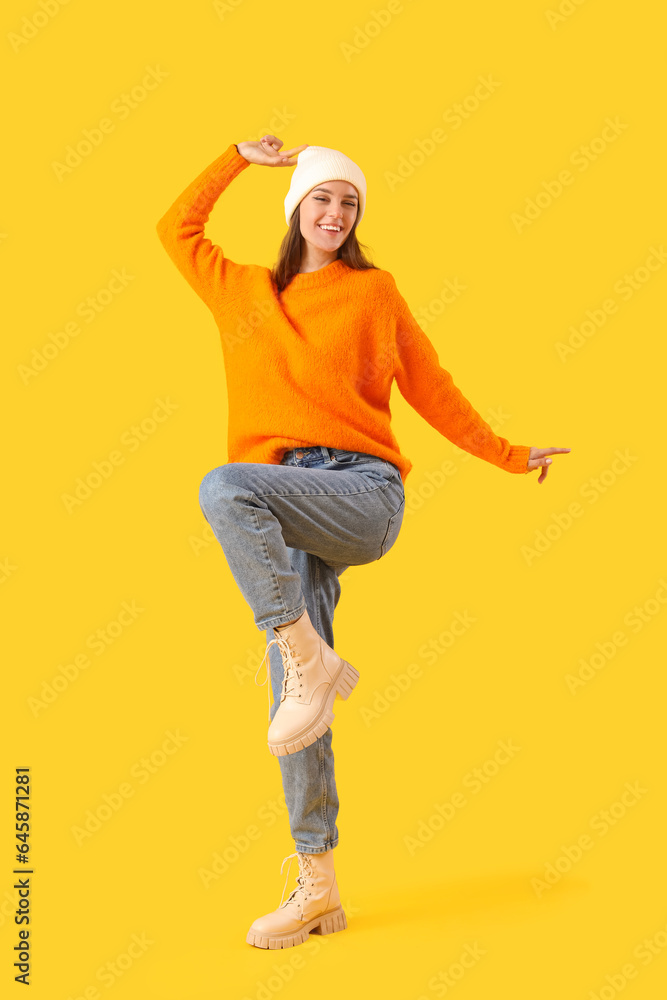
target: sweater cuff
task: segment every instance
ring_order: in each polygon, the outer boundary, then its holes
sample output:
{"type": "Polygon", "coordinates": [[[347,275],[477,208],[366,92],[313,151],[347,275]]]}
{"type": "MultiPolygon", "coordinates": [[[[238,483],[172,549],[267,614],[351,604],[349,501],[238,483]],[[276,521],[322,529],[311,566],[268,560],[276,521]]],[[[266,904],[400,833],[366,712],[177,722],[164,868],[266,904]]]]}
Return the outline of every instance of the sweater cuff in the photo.
{"type": "Polygon", "coordinates": [[[509,455],[504,467],[509,473],[523,473],[527,472],[527,465],[531,448],[530,446],[510,446],[509,455]]]}
{"type": "Polygon", "coordinates": [[[234,143],[229,146],[229,151],[234,151],[236,157],[240,160],[242,160],[245,165],[249,166],[250,162],[244,157],[239,152],[237,144],[234,143]]]}

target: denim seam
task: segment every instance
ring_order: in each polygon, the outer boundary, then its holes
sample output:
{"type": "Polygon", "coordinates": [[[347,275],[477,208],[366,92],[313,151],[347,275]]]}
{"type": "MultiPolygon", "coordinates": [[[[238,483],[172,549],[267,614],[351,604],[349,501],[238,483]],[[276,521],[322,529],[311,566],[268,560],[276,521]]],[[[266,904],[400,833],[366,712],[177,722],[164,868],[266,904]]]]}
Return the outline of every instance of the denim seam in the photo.
{"type": "Polygon", "coordinates": [[[305,604],[300,608],[296,609],[281,616],[275,616],[262,623],[257,624],[257,626],[260,631],[264,631],[268,629],[278,627],[300,617],[303,612],[307,610],[307,606],[305,604]]]}
{"type": "MultiPolygon", "coordinates": [[[[405,508],[405,497],[398,509],[389,519],[388,525],[381,546],[381,551],[380,558],[387,554],[388,549],[385,548],[386,546],[387,539],[393,526],[393,523],[405,508]]],[[[404,512],[402,516],[404,516],[404,512]]]]}
{"type": "Polygon", "coordinates": [[[320,590],[320,560],[309,553],[308,556],[309,560],[316,559],[315,564],[315,589],[317,597],[316,608],[316,622],[314,623],[316,631],[321,635],[321,613],[320,590]]]}
{"type": "Polygon", "coordinates": [[[366,490],[360,490],[347,493],[343,493],[336,491],[330,493],[318,492],[313,493],[307,492],[280,492],[276,491],[263,494],[253,494],[259,498],[268,497],[288,497],[292,498],[303,497],[338,497],[359,496],[371,493],[378,490],[383,491],[389,488],[393,483],[387,482],[382,486],[374,486],[366,490]]]}
{"type": "Polygon", "coordinates": [[[321,805],[323,826],[326,831],[326,841],[328,842],[331,838],[331,833],[329,828],[327,810],[327,789],[324,746],[323,738],[318,738],[318,763],[320,774],[322,791],[321,796],[321,805]]]}
{"type": "Polygon", "coordinates": [[[333,841],[328,841],[328,846],[326,845],[322,847],[314,847],[311,845],[303,845],[296,841],[295,846],[296,850],[303,853],[312,854],[324,853],[338,846],[339,838],[337,838],[333,841]]]}
{"type": "MultiPolygon", "coordinates": [[[[278,596],[281,596],[280,587],[275,567],[271,560],[264,532],[259,519],[259,514],[257,508],[251,502],[250,506],[256,519],[257,526],[261,535],[262,540],[268,564],[270,567],[273,578],[273,584],[278,596]]],[[[285,609],[283,616],[287,616],[287,612],[285,609]]],[[[265,628],[270,626],[264,626],[265,628]]]]}
{"type": "MultiPolygon", "coordinates": [[[[330,838],[330,833],[328,821],[327,800],[327,786],[324,747],[324,742],[322,738],[317,739],[318,751],[318,764],[321,782],[321,809],[323,825],[326,831],[326,836],[327,842],[330,838]]],[[[315,558],[315,582],[316,604],[315,610],[316,616],[316,620],[315,627],[321,638],[321,606],[320,575],[320,560],[315,558]]],[[[309,553],[309,559],[313,558],[309,553]]]]}

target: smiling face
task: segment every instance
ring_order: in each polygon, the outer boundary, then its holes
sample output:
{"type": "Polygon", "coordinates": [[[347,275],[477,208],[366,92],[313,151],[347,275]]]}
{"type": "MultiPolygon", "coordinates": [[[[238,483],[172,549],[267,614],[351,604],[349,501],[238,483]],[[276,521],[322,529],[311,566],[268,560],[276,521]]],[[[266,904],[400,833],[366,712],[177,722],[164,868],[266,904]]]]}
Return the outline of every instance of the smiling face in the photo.
{"type": "Polygon", "coordinates": [[[349,234],[357,217],[359,200],[356,188],[348,182],[336,180],[323,182],[312,189],[300,202],[300,223],[301,235],[311,244],[320,250],[328,252],[336,251],[343,243],[349,234]]]}

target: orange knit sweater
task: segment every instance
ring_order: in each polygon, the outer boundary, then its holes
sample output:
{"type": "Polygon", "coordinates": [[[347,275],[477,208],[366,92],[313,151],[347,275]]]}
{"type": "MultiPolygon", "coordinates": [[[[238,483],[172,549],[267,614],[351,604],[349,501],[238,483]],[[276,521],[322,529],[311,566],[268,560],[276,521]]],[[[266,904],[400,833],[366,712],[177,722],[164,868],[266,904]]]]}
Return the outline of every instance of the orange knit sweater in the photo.
{"type": "Polygon", "coordinates": [[[513,445],[496,435],[454,384],[451,375],[440,366],[436,350],[415,320],[390,273],[381,269],[356,270],[339,259],[316,271],[297,274],[279,295],[267,267],[235,263],[205,236],[205,225],[219,196],[240,172],[250,165],[233,143],[182,192],[157,225],[158,237],[176,266],[213,314],[221,337],[228,393],[228,461],[279,464],[285,450],[316,445],[374,454],[398,466],[404,484],[413,464],[401,451],[391,428],[390,393],[394,378],[403,397],[432,427],[467,452],[512,473],[525,473],[530,447],[513,445]]]}

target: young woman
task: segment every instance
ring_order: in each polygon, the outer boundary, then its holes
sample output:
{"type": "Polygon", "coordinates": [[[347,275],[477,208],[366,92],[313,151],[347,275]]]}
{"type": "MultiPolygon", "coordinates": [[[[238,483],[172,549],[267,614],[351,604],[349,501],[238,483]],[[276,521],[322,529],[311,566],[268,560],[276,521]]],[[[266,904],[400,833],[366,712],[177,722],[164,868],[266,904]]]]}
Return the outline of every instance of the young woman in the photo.
{"type": "MultiPolygon", "coordinates": [[[[278,908],[254,921],[245,939],[253,946],[275,949],[304,943],[311,931],[330,933],[347,927],[333,866],[339,804],[335,780],[331,727],[335,697],[348,698],[358,679],[358,671],[334,650],[333,617],[340,594],[339,577],[347,567],[380,560],[396,542],[404,516],[404,482],[412,467],[391,431],[389,399],[394,378],[404,398],[440,433],[466,451],[513,474],[542,469],[538,482],[544,482],[553,455],[571,449],[516,446],[497,436],[455,386],[390,275],[365,257],[355,234],[366,204],[366,179],[357,165],[338,150],[304,144],[281,153],[282,140],[269,134],[260,140],[234,143],[187,187],[156,226],[168,255],[213,314],[220,331],[228,391],[228,463],[211,470],[200,483],[199,502],[260,631],[266,631],[273,702],[269,711],[268,747],[279,760],[292,833],[299,865],[298,885],[278,908]],[[248,165],[295,167],[284,206],[288,227],[274,268],[235,263],[204,235],[209,214],[220,195],[248,165]]],[[[273,211],[263,198],[254,208],[254,225],[273,225],[273,211]]]]}

